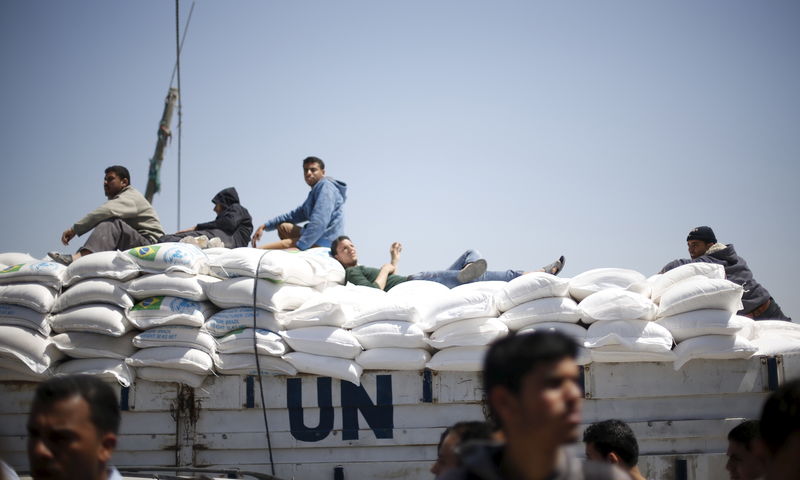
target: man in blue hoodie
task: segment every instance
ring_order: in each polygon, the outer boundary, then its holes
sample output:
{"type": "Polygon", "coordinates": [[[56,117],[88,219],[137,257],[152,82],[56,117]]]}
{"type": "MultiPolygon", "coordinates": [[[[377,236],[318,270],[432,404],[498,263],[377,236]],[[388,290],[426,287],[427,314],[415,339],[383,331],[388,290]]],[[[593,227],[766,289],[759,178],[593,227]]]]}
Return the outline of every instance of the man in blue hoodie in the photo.
{"type": "Polygon", "coordinates": [[[320,159],[314,156],[303,159],[304,178],[311,190],[304,203],[292,211],[276,217],[259,226],[252,238],[252,246],[256,246],[264,231],[277,230],[280,241],[264,244],[258,247],[264,249],[280,249],[297,248],[302,251],[315,246],[330,247],[332,241],[344,233],[344,217],[343,208],[346,198],[346,183],[325,176],[325,163],[320,159]],[[308,222],[303,226],[297,225],[303,222],[308,222]]]}

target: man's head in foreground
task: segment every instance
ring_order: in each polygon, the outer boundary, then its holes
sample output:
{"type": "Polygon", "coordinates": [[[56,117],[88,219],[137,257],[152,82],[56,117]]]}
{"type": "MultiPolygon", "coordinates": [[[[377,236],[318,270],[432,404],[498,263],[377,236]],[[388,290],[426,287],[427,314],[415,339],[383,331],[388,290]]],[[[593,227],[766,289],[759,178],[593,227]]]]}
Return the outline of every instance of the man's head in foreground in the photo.
{"type": "Polygon", "coordinates": [[[442,433],[437,449],[437,459],[430,471],[438,477],[447,471],[460,465],[460,461],[458,453],[458,447],[464,443],[473,440],[489,440],[492,436],[492,431],[491,427],[487,422],[481,421],[465,421],[459,422],[448,428],[442,433]]]}
{"type": "Polygon", "coordinates": [[[757,420],[747,420],[734,427],[728,434],[728,443],[727,454],[728,458],[726,466],[732,480],[754,480],[761,477],[764,472],[763,464],[761,460],[757,455],[755,449],[755,443],[758,437],[759,423],[757,420]]]}
{"type": "Polygon", "coordinates": [[[610,463],[617,465],[622,469],[629,472],[633,478],[641,478],[638,468],[639,447],[635,435],[629,426],[624,421],[612,419],[599,422],[591,425],[584,431],[583,438],[587,458],[591,460],[610,463]]]}
{"type": "Polygon", "coordinates": [[[28,454],[32,476],[35,480],[44,479],[101,480],[106,478],[109,460],[116,445],[120,419],[120,413],[116,397],[111,387],[95,377],[87,375],[76,375],[52,378],[40,384],[36,390],[28,422],[28,454]]]}
{"type": "Polygon", "coordinates": [[[765,462],[766,474],[764,478],[768,480],[781,479],[796,479],[800,470],[800,378],[787,383],[770,395],[763,407],[759,425],[760,445],[764,451],[760,454],[765,462]]]}
{"type": "Polygon", "coordinates": [[[493,417],[505,434],[507,444],[536,442],[552,448],[577,440],[581,414],[582,393],[579,384],[579,368],[575,361],[578,346],[572,339],[558,332],[537,332],[532,334],[512,335],[495,342],[487,353],[484,364],[483,377],[486,396],[493,417]]]}

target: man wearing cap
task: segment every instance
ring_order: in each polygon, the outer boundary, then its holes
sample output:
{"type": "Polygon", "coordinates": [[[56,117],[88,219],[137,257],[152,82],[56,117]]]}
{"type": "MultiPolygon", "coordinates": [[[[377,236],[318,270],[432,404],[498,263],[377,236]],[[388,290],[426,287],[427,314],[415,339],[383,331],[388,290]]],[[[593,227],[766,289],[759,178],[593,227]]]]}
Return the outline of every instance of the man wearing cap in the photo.
{"type": "Polygon", "coordinates": [[[677,259],[664,266],[660,273],[666,272],[681,265],[693,262],[703,262],[720,264],[724,267],[727,279],[742,286],[744,290],[742,301],[743,309],[736,313],[758,320],[773,319],[791,321],[781,310],[779,306],[766,289],[756,281],[745,260],[736,253],[733,244],[718,243],[713,230],[707,226],[700,226],[690,231],[687,240],[688,249],[691,259],[677,259]]]}

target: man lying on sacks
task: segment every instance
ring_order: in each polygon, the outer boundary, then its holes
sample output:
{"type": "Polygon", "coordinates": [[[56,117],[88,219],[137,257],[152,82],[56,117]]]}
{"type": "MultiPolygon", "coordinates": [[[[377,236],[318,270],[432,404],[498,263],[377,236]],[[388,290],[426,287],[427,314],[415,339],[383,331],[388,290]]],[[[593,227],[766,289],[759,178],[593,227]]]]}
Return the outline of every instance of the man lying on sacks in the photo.
{"type": "Polygon", "coordinates": [[[213,221],[198,224],[193,227],[179,231],[174,234],[163,236],[158,243],[182,241],[195,244],[203,248],[207,246],[212,247],[217,246],[230,248],[247,247],[253,230],[252,218],[247,209],[240,204],[238,193],[234,187],[228,187],[217,193],[212,199],[214,205],[213,209],[217,216],[213,221]],[[219,239],[220,244],[215,245],[214,238],[219,239]]]}
{"type": "Polygon", "coordinates": [[[315,246],[328,248],[333,240],[344,233],[344,217],[343,208],[346,198],[346,183],[325,176],[325,164],[321,159],[311,156],[303,160],[304,179],[311,189],[304,203],[290,212],[278,216],[259,226],[252,238],[252,246],[256,247],[264,231],[277,230],[280,240],[262,245],[258,248],[267,249],[280,249],[297,248],[302,251],[315,246]],[[303,222],[308,222],[303,226],[297,225],[303,222]]]}
{"type": "Polygon", "coordinates": [[[84,217],[62,233],[61,241],[66,246],[73,237],[92,231],[86,243],[73,255],[56,252],[49,252],[48,256],[58,263],[68,265],[82,256],[100,251],[123,250],[154,243],[165,234],[157,213],[141,193],[130,185],[130,174],[126,167],[115,165],[105,169],[105,175],[103,183],[104,191],[108,201],[84,217]]]}
{"type": "MultiPolygon", "coordinates": [[[[390,262],[385,264],[380,268],[367,267],[358,265],[357,251],[355,246],[349,237],[343,235],[335,239],[331,245],[331,255],[339,261],[345,268],[346,276],[345,281],[353,284],[378,288],[387,291],[399,284],[409,280],[426,280],[436,282],[451,288],[461,284],[480,281],[510,281],[528,272],[520,270],[487,271],[487,263],[476,250],[467,250],[446,270],[420,272],[406,276],[395,274],[402,249],[402,245],[395,241],[390,248],[390,262]]],[[[556,275],[563,269],[565,259],[562,255],[558,260],[538,270],[556,275]]]]}
{"type": "Polygon", "coordinates": [[[745,260],[736,253],[733,244],[718,243],[713,230],[707,226],[700,226],[690,231],[687,237],[688,251],[692,259],[677,259],[664,266],[659,273],[664,273],[682,265],[694,262],[703,262],[719,264],[724,267],[726,278],[744,288],[744,293],[742,299],[743,309],[737,314],[758,320],[767,319],[792,320],[784,314],[779,306],[766,289],[756,281],[745,260]]]}

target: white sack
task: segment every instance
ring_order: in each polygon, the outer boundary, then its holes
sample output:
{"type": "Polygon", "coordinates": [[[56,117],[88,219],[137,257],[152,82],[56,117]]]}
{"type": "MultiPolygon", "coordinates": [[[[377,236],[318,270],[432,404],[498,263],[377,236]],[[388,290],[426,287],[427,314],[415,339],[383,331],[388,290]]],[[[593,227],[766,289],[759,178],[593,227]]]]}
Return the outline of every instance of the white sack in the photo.
{"type": "Polygon", "coordinates": [[[72,358],[100,358],[125,359],[137,351],[132,342],[136,332],[130,332],[120,337],[114,337],[97,333],[75,332],[67,332],[53,336],[50,341],[63,353],[72,358]]]}
{"type": "Polygon", "coordinates": [[[393,299],[399,299],[415,306],[419,316],[418,324],[426,331],[431,331],[452,322],[469,318],[486,317],[497,317],[498,313],[493,296],[479,291],[453,291],[442,285],[435,282],[420,280],[413,280],[400,284],[389,291],[388,296],[393,299]]]}
{"type": "Polygon", "coordinates": [[[758,349],[749,340],[737,335],[707,335],[688,339],[678,344],[674,351],[676,358],[674,365],[675,370],[679,370],[687,362],[694,359],[732,359],[741,358],[746,359],[752,357],[758,349]]]}
{"type": "Polygon", "coordinates": [[[364,349],[382,348],[387,347],[410,348],[426,348],[425,338],[425,334],[419,326],[410,322],[394,320],[387,320],[368,323],[352,329],[351,332],[360,343],[364,349]]]}
{"type": "MultiPolygon", "coordinates": [[[[210,317],[204,324],[203,329],[217,337],[222,336],[232,331],[247,328],[253,328],[253,307],[236,307],[219,311],[210,317]]],[[[274,313],[261,309],[256,309],[255,328],[270,330],[276,332],[282,329],[281,325],[276,319],[274,313]]]]}
{"type": "Polygon", "coordinates": [[[28,253],[7,252],[5,253],[0,253],[0,264],[7,266],[9,266],[27,263],[32,263],[40,260],[32,256],[28,253]]]}
{"type": "MultiPolygon", "coordinates": [[[[419,320],[419,312],[413,305],[413,301],[407,300],[401,289],[399,294],[390,295],[382,290],[365,286],[347,285],[330,287],[324,290],[323,297],[339,304],[345,318],[344,328],[353,328],[368,323],[376,321],[393,320],[415,322],[419,320]]],[[[442,292],[438,287],[447,288],[442,285],[434,283],[433,291],[442,292]]],[[[394,292],[401,285],[390,290],[394,292]]]]}
{"type": "Polygon", "coordinates": [[[348,381],[358,386],[360,385],[360,377],[364,369],[354,361],[335,357],[329,357],[300,352],[291,352],[282,357],[296,368],[299,373],[304,373],[336,378],[342,380],[348,381]]]}
{"type": "Polygon", "coordinates": [[[278,356],[288,352],[288,347],[283,338],[277,332],[261,329],[243,328],[243,329],[232,331],[217,339],[218,343],[217,352],[229,354],[238,353],[244,353],[253,354],[254,346],[253,338],[255,331],[256,341],[256,347],[260,355],[269,355],[278,356]]]}
{"type": "Polygon", "coordinates": [[[702,276],[696,276],[677,283],[662,294],[658,313],[658,317],[665,317],[694,310],[707,309],[720,309],[735,312],[743,308],[741,300],[744,288],[726,279],[712,279],[702,276]]]}
{"type": "Polygon", "coordinates": [[[650,362],[673,362],[676,357],[673,351],[654,352],[646,351],[634,351],[628,350],[623,347],[610,346],[592,349],[589,350],[592,362],[601,363],[627,363],[650,362]]]}
{"type": "Polygon", "coordinates": [[[125,361],[128,365],[136,367],[154,367],[183,370],[200,375],[211,374],[213,367],[213,360],[209,354],[198,349],[186,347],[153,347],[141,349],[125,361]]]}
{"type": "Polygon", "coordinates": [[[724,267],[719,264],[700,262],[695,262],[682,265],[659,275],[654,281],[652,287],[652,299],[656,302],[660,302],[661,296],[674,285],[682,281],[698,275],[713,279],[726,279],[724,267]]]}
{"type": "Polygon", "coordinates": [[[800,324],[779,320],[763,320],[754,322],[753,331],[751,342],[758,350],[757,355],[769,356],[786,354],[800,352],[800,324]]]}
{"type": "MultiPolygon", "coordinates": [[[[256,375],[258,370],[256,364],[256,360],[252,353],[233,353],[231,354],[217,354],[214,358],[215,367],[218,372],[223,375],[256,375]]],[[[297,374],[297,370],[291,363],[278,357],[266,355],[259,355],[259,362],[260,370],[262,375],[284,375],[293,376],[297,374]]]]}
{"type": "Polygon", "coordinates": [[[431,359],[426,365],[427,368],[437,371],[465,371],[478,372],[482,371],[484,357],[489,348],[486,346],[471,346],[467,347],[453,347],[438,351],[433,355],[431,359]]]}
{"type": "Polygon", "coordinates": [[[138,334],[132,340],[133,345],[139,348],[162,347],[186,347],[199,349],[209,354],[213,354],[216,348],[216,340],[207,332],[203,331],[198,328],[186,326],[167,326],[163,327],[152,328],[138,334]]]}
{"type": "Polygon", "coordinates": [[[69,265],[66,272],[65,284],[70,285],[89,278],[101,277],[123,281],[127,281],[139,276],[140,272],[139,266],[136,263],[129,255],[119,251],[102,251],[93,253],[89,255],[82,256],[69,265]]]}
{"type": "Polygon", "coordinates": [[[635,284],[646,281],[646,277],[642,274],[634,270],[618,268],[597,268],[582,273],[569,280],[569,293],[575,300],[579,302],[593,293],[610,288],[614,288],[627,289],[635,284]]]}
{"type": "Polygon", "coordinates": [[[39,312],[29,308],[17,305],[7,304],[0,304],[0,325],[14,325],[36,330],[45,336],[49,335],[51,328],[47,318],[47,314],[39,312]]]}
{"type": "Polygon", "coordinates": [[[507,287],[508,283],[507,281],[475,281],[458,285],[452,288],[451,291],[462,292],[477,292],[486,293],[492,295],[498,295],[507,287]]]}
{"type": "Polygon", "coordinates": [[[555,322],[542,322],[540,323],[536,323],[519,330],[516,334],[532,333],[538,331],[556,331],[564,334],[572,338],[581,346],[584,344],[587,333],[587,329],[580,325],[571,323],[555,322]]]}
{"type": "Polygon", "coordinates": [[[422,349],[392,348],[377,348],[364,351],[357,356],[355,360],[364,370],[405,370],[418,371],[424,369],[426,364],[431,358],[430,354],[426,350],[422,349]]]}
{"type": "Polygon", "coordinates": [[[55,375],[65,375],[86,374],[94,376],[107,381],[114,380],[124,387],[128,387],[132,384],[135,377],[133,369],[125,364],[124,360],[107,358],[92,358],[90,359],[75,359],[64,362],[55,368],[55,375]]]}
{"type": "Polygon", "coordinates": [[[753,337],[756,338],[763,336],[771,336],[780,335],[800,339],[800,324],[781,320],[760,320],[754,322],[754,326],[753,337]]]}
{"type": "Polygon", "coordinates": [[[43,373],[52,365],[63,357],[62,353],[51,343],[49,339],[32,330],[20,327],[0,325],[0,357],[17,361],[25,365],[35,373],[43,373]]]}
{"type": "Polygon", "coordinates": [[[345,322],[345,316],[340,304],[334,300],[327,298],[324,293],[319,296],[315,296],[303,303],[300,307],[293,311],[276,313],[275,317],[285,328],[290,329],[312,326],[328,326],[341,327],[345,322]]]}
{"type": "Polygon", "coordinates": [[[324,255],[316,251],[292,252],[281,250],[265,250],[247,247],[233,249],[225,254],[218,256],[210,266],[212,273],[220,278],[255,277],[257,268],[259,278],[267,279],[290,284],[306,286],[317,286],[329,284],[344,284],[345,272],[341,264],[329,255],[329,249],[324,249],[324,255]]]}
{"type": "Polygon", "coordinates": [[[30,282],[45,285],[56,289],[60,288],[66,276],[67,269],[64,265],[50,261],[35,261],[35,262],[12,265],[6,267],[0,270],[0,284],[21,283],[30,282]]]}
{"type": "Polygon", "coordinates": [[[472,319],[462,320],[448,324],[435,330],[426,341],[431,347],[438,349],[461,346],[478,346],[487,345],[497,339],[508,335],[509,330],[505,323],[495,318],[476,318],[472,319]]]}
{"type": "Polygon", "coordinates": [[[740,334],[746,338],[749,337],[753,328],[754,320],[734,314],[726,310],[710,309],[700,309],[658,319],[657,323],[668,329],[672,334],[676,342],[681,342],[689,338],[705,335],[733,335],[740,334]]]}
{"type": "Polygon", "coordinates": [[[134,304],[133,299],[127,292],[124,284],[116,280],[93,278],[78,282],[63,292],[58,298],[53,308],[53,312],[58,312],[75,306],[87,304],[100,303],[115,305],[124,308],[131,308],[134,304]]]}
{"type": "Polygon", "coordinates": [[[610,288],[592,294],[584,298],[578,305],[579,314],[583,323],[589,324],[599,321],[622,320],[653,320],[658,308],[651,300],[637,293],[616,288],[610,288]]]}
{"type": "Polygon", "coordinates": [[[20,283],[18,284],[0,285],[0,303],[19,305],[29,308],[42,313],[46,313],[51,311],[56,301],[56,293],[53,289],[41,284],[31,283],[20,283]]]}
{"type": "Polygon", "coordinates": [[[353,360],[362,350],[362,346],[351,332],[340,328],[323,326],[300,328],[282,332],[282,336],[293,350],[323,356],[339,357],[353,360]]]}
{"type": "Polygon", "coordinates": [[[131,308],[127,313],[127,317],[133,325],[140,329],[147,329],[159,326],[174,325],[180,325],[196,327],[201,327],[216,309],[210,302],[198,302],[182,298],[167,296],[158,296],[144,299],[131,308]]]}
{"type": "Polygon", "coordinates": [[[656,352],[670,352],[673,342],[673,337],[667,329],[656,323],[643,320],[616,321],[604,321],[593,323],[588,329],[584,346],[590,349],[611,346],[619,346],[621,350],[656,352]]]}
{"type": "Polygon", "coordinates": [[[276,312],[293,310],[298,308],[307,300],[321,294],[310,287],[285,284],[281,285],[268,281],[242,277],[222,281],[206,285],[206,292],[210,300],[220,308],[253,307],[253,293],[257,281],[257,290],[256,307],[276,312]]]}
{"type": "Polygon", "coordinates": [[[197,246],[186,243],[163,243],[129,249],[125,252],[138,264],[142,271],[154,273],[159,273],[176,271],[193,274],[204,273],[208,270],[208,260],[204,253],[197,246]]]}
{"type": "Polygon", "coordinates": [[[0,358],[0,382],[40,382],[45,380],[50,377],[50,372],[43,373],[39,374],[32,371],[25,366],[23,369],[11,368],[6,368],[2,365],[6,359],[0,358]]]}
{"type": "Polygon", "coordinates": [[[127,292],[137,299],[142,299],[155,296],[173,296],[198,301],[208,300],[204,287],[209,284],[219,282],[219,279],[206,275],[197,275],[178,272],[169,272],[171,273],[150,274],[142,276],[131,281],[127,286],[127,292]]]}
{"type": "Polygon", "coordinates": [[[578,306],[576,302],[570,298],[566,297],[546,297],[523,303],[505,311],[499,318],[502,321],[512,330],[517,330],[536,323],[545,322],[556,322],[577,323],[579,320],[578,306]]]}
{"type": "Polygon", "coordinates": [[[126,318],[122,308],[107,304],[88,304],[70,308],[52,316],[50,322],[53,330],[58,333],[73,331],[88,332],[120,337],[134,328],[126,318]]]}
{"type": "Polygon", "coordinates": [[[143,367],[136,369],[136,375],[139,380],[143,380],[162,383],[177,383],[186,385],[193,388],[199,388],[203,383],[207,377],[205,374],[196,374],[185,370],[154,367],[143,367]]]}
{"type": "Polygon", "coordinates": [[[497,306],[502,313],[518,305],[541,298],[552,297],[563,297],[567,295],[570,283],[569,279],[562,278],[543,272],[534,272],[522,275],[508,282],[503,290],[496,295],[495,299],[497,306]]]}

